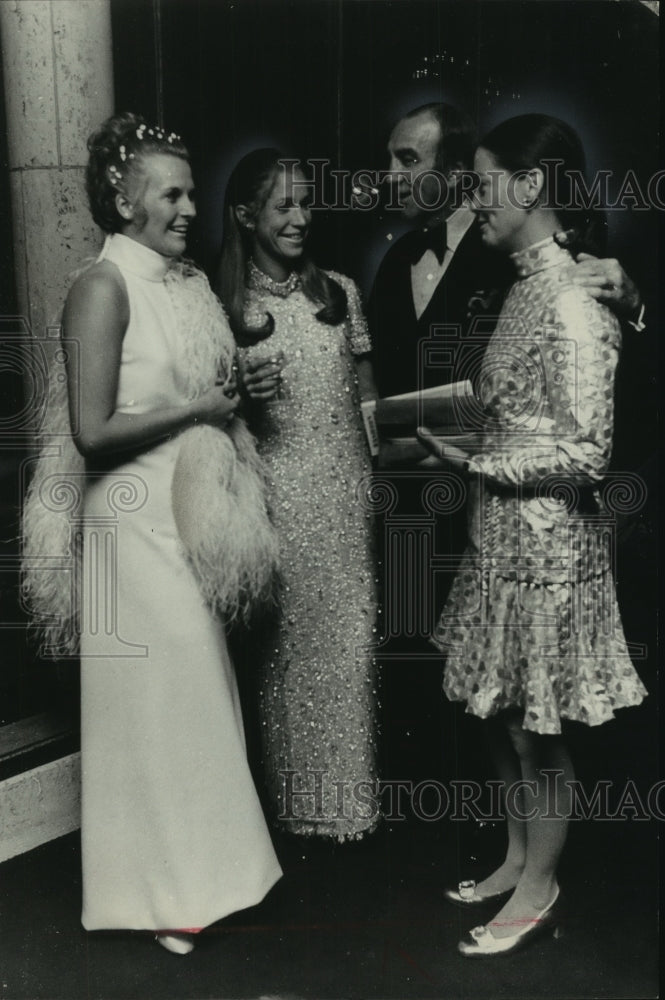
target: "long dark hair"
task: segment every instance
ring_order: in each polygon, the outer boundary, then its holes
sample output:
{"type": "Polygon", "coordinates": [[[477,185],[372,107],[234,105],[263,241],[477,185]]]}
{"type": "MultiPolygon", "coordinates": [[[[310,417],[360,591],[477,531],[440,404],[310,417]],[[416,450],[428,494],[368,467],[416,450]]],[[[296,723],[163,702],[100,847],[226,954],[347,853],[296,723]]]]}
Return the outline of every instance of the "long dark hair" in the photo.
{"type": "MultiPolygon", "coordinates": [[[[274,319],[268,312],[264,325],[257,328],[248,327],[244,317],[246,294],[247,264],[251,254],[251,238],[237,220],[235,208],[239,205],[245,205],[255,217],[267,202],[285,157],[278,149],[262,148],[253,151],[241,159],[235,167],[227,184],[224,207],[224,231],[219,268],[217,273],[216,290],[226,309],[232,329],[239,343],[248,344],[269,336],[274,328],[274,319]]],[[[346,317],[348,308],[346,294],[341,286],[313,263],[304,252],[297,265],[303,291],[309,300],[323,306],[316,314],[316,318],[329,325],[337,325],[346,317]]]]}
{"type": "Polygon", "coordinates": [[[579,204],[579,192],[575,185],[585,179],[586,163],[583,145],[577,133],[562,120],[542,114],[527,114],[508,119],[494,128],[478,144],[493,155],[501,167],[516,174],[539,166],[544,172],[544,185],[539,197],[539,203],[553,210],[562,225],[563,233],[555,234],[555,239],[574,253],[584,250],[595,254],[602,253],[606,244],[607,226],[605,214],[600,206],[579,204]]]}

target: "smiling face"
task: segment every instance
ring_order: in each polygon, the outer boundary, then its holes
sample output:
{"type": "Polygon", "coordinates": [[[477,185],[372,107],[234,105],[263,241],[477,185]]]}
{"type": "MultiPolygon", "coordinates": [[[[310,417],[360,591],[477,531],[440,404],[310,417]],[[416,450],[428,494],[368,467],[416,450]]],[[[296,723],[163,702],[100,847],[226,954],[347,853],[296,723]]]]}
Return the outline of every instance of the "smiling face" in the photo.
{"type": "Polygon", "coordinates": [[[154,153],[141,158],[139,171],[129,185],[126,198],[119,196],[118,209],[122,217],[128,219],[122,233],[166,257],[178,257],[185,251],[188,229],[196,214],[194,202],[194,186],[189,163],[181,158],[168,154],[154,153]]]}
{"type": "Polygon", "coordinates": [[[302,256],[311,220],[311,212],[309,205],[311,198],[309,187],[303,174],[300,170],[286,171],[281,167],[277,172],[271,189],[262,207],[254,214],[249,213],[247,217],[252,238],[252,254],[258,267],[277,281],[285,280],[295,264],[302,256]]]}
{"type": "Polygon", "coordinates": [[[530,183],[527,176],[520,177],[504,169],[489,151],[481,147],[475,152],[474,169],[478,176],[479,184],[474,196],[472,208],[477,217],[483,244],[507,252],[512,252],[525,248],[532,240],[532,225],[526,206],[530,204],[530,183]]]}
{"type": "Polygon", "coordinates": [[[441,131],[439,123],[430,112],[425,112],[403,119],[396,124],[388,143],[390,182],[396,187],[404,218],[414,220],[428,216],[428,206],[434,205],[441,197],[441,186],[433,176],[417,181],[420,175],[440,168],[439,148],[441,141],[441,131]]]}

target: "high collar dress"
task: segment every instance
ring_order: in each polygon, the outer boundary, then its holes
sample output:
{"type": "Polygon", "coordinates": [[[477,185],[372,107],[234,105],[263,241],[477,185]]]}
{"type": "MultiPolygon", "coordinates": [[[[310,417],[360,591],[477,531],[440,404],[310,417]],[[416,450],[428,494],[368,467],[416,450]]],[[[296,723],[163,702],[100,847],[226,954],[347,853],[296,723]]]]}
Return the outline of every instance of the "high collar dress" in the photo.
{"type": "MultiPolygon", "coordinates": [[[[232,912],[257,904],[281,874],[248,766],[236,680],[223,627],[205,605],[180,545],[171,508],[171,479],[180,443],[177,435],[106,471],[89,468],[84,503],[84,540],[81,620],[83,923],[87,929],[116,928],[153,929],[202,928],[232,912]]],[[[123,343],[116,408],[127,415],[186,404],[189,398],[185,373],[188,358],[176,307],[181,289],[164,257],[119,234],[109,239],[102,257],[116,265],[127,289],[130,317],[123,343]]]]}
{"type": "Polygon", "coordinates": [[[640,704],[646,692],[631,661],[616,600],[612,561],[618,516],[639,499],[639,486],[629,474],[608,474],[613,432],[614,376],[620,349],[620,326],[612,313],[570,280],[576,262],[550,237],[512,256],[517,278],[506,299],[483,360],[478,387],[486,414],[481,451],[469,461],[468,546],[432,641],[447,655],[443,689],[451,700],[465,702],[469,713],[485,718],[510,707],[524,710],[523,728],[542,734],[559,734],[563,719],[594,726],[609,721],[618,708],[640,704]]]}

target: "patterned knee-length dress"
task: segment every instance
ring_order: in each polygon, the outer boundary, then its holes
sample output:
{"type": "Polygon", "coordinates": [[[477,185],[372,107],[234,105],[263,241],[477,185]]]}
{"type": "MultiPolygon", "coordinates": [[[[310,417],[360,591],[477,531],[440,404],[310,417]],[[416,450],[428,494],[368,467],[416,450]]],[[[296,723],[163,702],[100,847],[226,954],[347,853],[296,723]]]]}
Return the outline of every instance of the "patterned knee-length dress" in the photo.
{"type": "Polygon", "coordinates": [[[524,728],[543,734],[560,733],[562,718],[597,725],[611,719],[617,708],[638,704],[647,693],[632,664],[621,625],[612,572],[614,525],[612,491],[630,489],[630,482],[606,476],[612,445],[614,374],[620,348],[620,327],[611,312],[569,281],[574,260],[551,238],[514,255],[518,278],[508,295],[483,361],[479,390],[487,416],[479,452],[469,462],[469,544],[432,640],[446,655],[444,691],[451,700],[466,702],[468,712],[484,718],[508,708],[524,709],[524,728]]]}

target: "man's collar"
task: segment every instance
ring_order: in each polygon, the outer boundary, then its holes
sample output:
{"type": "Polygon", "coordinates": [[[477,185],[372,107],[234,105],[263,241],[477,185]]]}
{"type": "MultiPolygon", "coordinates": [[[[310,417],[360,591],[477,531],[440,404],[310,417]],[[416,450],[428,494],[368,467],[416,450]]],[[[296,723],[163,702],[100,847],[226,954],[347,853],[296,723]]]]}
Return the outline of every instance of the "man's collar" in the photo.
{"type": "Polygon", "coordinates": [[[464,202],[460,207],[453,211],[445,221],[440,218],[433,219],[429,225],[422,226],[410,234],[404,245],[404,249],[410,257],[411,262],[414,266],[428,250],[436,254],[439,264],[443,266],[446,252],[454,253],[473,221],[473,216],[468,202],[464,202]]]}

